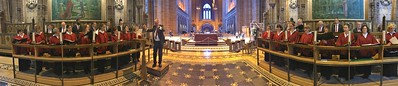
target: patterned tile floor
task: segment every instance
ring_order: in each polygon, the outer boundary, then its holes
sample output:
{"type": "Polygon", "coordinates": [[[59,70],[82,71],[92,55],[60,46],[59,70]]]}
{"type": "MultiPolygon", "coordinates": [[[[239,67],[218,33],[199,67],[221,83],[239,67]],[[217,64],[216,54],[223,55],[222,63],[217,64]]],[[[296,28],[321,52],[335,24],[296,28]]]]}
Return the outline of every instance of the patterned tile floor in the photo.
{"type": "Polygon", "coordinates": [[[268,85],[268,81],[263,75],[258,72],[247,63],[244,61],[220,63],[215,63],[207,64],[205,63],[201,64],[193,63],[179,62],[167,61],[165,62],[171,63],[170,68],[167,74],[161,78],[158,84],[162,86],[218,86],[216,85],[225,86],[266,86],[268,85]]]}

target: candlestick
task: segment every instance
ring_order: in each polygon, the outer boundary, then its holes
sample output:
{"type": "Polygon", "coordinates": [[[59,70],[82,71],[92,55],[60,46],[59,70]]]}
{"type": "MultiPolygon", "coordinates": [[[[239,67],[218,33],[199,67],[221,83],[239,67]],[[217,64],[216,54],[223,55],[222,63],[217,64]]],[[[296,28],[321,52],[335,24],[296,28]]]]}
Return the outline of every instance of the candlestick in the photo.
{"type": "Polygon", "coordinates": [[[63,40],[62,33],[59,33],[60,39],[60,44],[63,44],[63,40]]]}
{"type": "Polygon", "coordinates": [[[386,42],[386,31],[384,29],[382,32],[382,43],[385,44],[386,42]]]}

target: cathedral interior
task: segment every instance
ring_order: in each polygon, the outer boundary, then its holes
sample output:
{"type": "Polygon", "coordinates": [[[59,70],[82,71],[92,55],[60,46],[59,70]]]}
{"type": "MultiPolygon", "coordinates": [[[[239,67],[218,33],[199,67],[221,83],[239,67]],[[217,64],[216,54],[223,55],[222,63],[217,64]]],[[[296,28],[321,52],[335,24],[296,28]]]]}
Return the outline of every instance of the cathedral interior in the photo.
{"type": "Polygon", "coordinates": [[[393,0],[0,0],[0,86],[123,86],[312,86],[398,86],[398,34],[396,30],[398,22],[398,0],[393,0]]]}

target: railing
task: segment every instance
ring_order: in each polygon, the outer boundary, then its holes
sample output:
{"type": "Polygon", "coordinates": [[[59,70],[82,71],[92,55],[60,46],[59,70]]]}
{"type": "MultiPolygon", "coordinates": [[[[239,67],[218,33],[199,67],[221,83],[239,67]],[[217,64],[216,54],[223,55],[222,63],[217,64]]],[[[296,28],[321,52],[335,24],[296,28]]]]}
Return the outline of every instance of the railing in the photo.
{"type": "Polygon", "coordinates": [[[391,71],[395,70],[395,73],[393,73],[392,77],[396,77],[397,72],[396,65],[398,62],[398,55],[391,57],[385,57],[384,53],[387,49],[392,50],[398,50],[398,45],[389,45],[391,46],[383,45],[361,46],[347,46],[341,47],[331,46],[311,45],[299,44],[295,44],[283,42],[278,42],[270,40],[258,39],[259,45],[257,48],[257,59],[260,59],[260,57],[264,57],[264,61],[257,60],[257,63],[271,73],[278,76],[287,81],[295,83],[306,86],[311,85],[315,86],[322,85],[388,85],[392,85],[397,84],[398,79],[393,78],[389,75],[385,75],[385,73],[390,73],[386,71],[391,71]],[[368,50],[371,49],[378,53],[370,58],[355,58],[354,55],[358,55],[357,51],[364,50],[368,50]],[[370,78],[365,78],[355,77],[365,71],[371,72],[370,78]],[[302,54],[307,52],[311,52],[311,56],[304,55],[302,54]],[[327,59],[322,56],[329,55],[332,57],[327,59]],[[343,78],[351,76],[355,78],[348,78],[344,80],[343,78]],[[346,57],[342,54],[342,52],[347,52],[346,57]],[[327,81],[326,77],[333,79],[327,81]],[[330,73],[332,77],[328,77],[329,75],[330,73]],[[261,44],[266,45],[261,47],[261,44]],[[303,70],[294,70],[296,69],[301,69],[303,70]],[[263,56],[261,52],[264,52],[263,56]]]}
{"type": "Polygon", "coordinates": [[[146,80],[147,73],[146,66],[147,59],[145,54],[145,50],[148,50],[149,55],[149,48],[145,48],[146,41],[142,39],[134,39],[136,40],[129,41],[115,42],[100,44],[90,44],[68,45],[40,45],[18,44],[13,44],[12,47],[14,48],[16,47],[24,49],[33,49],[31,55],[23,54],[17,54],[17,49],[13,49],[13,72],[14,78],[24,79],[30,81],[52,85],[85,85],[90,84],[92,85],[98,82],[115,78],[121,77],[129,73],[125,71],[131,71],[134,65],[134,72],[138,69],[137,65],[141,65],[141,80],[146,80]],[[25,71],[16,71],[16,59],[21,60],[29,60],[36,63],[34,64],[35,68],[39,62],[49,63],[60,63],[62,72],[60,76],[48,74],[49,75],[37,75],[36,72],[37,70],[33,69],[34,74],[25,71]],[[89,75],[75,76],[71,79],[70,76],[66,76],[63,72],[67,66],[65,65],[71,65],[65,63],[71,63],[75,64],[80,62],[84,64],[83,62],[89,62],[90,66],[90,71],[89,75]],[[111,64],[110,66],[115,66],[116,70],[110,70],[110,73],[94,73],[95,69],[94,64],[107,64],[105,63],[98,63],[97,60],[104,60],[106,59],[116,59],[116,64],[114,65],[111,64]],[[141,64],[136,63],[132,65],[127,65],[127,68],[119,69],[119,58],[128,55],[128,59],[132,53],[142,53],[141,58],[141,64]],[[63,51],[69,49],[78,50],[87,49],[89,54],[89,55],[80,56],[72,57],[66,57],[66,51],[63,51]],[[56,55],[48,56],[39,56],[43,50],[52,50],[57,49],[61,50],[61,55],[57,56],[56,55]],[[101,55],[96,55],[94,50],[99,47],[112,47],[109,49],[113,52],[101,55]],[[118,51],[120,46],[124,45],[130,45],[130,49],[123,51],[118,51]],[[139,47],[135,46],[135,45],[139,44],[139,47]],[[116,74],[113,77],[112,74],[116,74]]]}

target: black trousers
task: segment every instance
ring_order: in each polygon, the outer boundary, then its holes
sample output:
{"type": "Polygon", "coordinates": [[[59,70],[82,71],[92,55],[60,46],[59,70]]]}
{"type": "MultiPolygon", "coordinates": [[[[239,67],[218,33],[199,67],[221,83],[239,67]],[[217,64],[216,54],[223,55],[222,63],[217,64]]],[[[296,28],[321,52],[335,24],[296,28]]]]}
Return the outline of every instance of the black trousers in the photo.
{"type": "Polygon", "coordinates": [[[153,61],[155,66],[157,62],[160,66],[162,62],[162,56],[163,52],[162,54],[163,47],[163,43],[159,41],[154,41],[154,45],[153,50],[154,51],[153,54],[153,61]],[[159,61],[158,59],[159,62],[158,63],[156,58],[158,57],[159,61]]]}
{"type": "MultiPolygon", "coordinates": [[[[36,68],[35,66],[36,70],[36,74],[38,74],[42,71],[43,65],[43,61],[36,60],[36,68]]],[[[39,56],[38,54],[39,58],[41,56],[43,56],[44,52],[39,52],[39,56]]]]}

